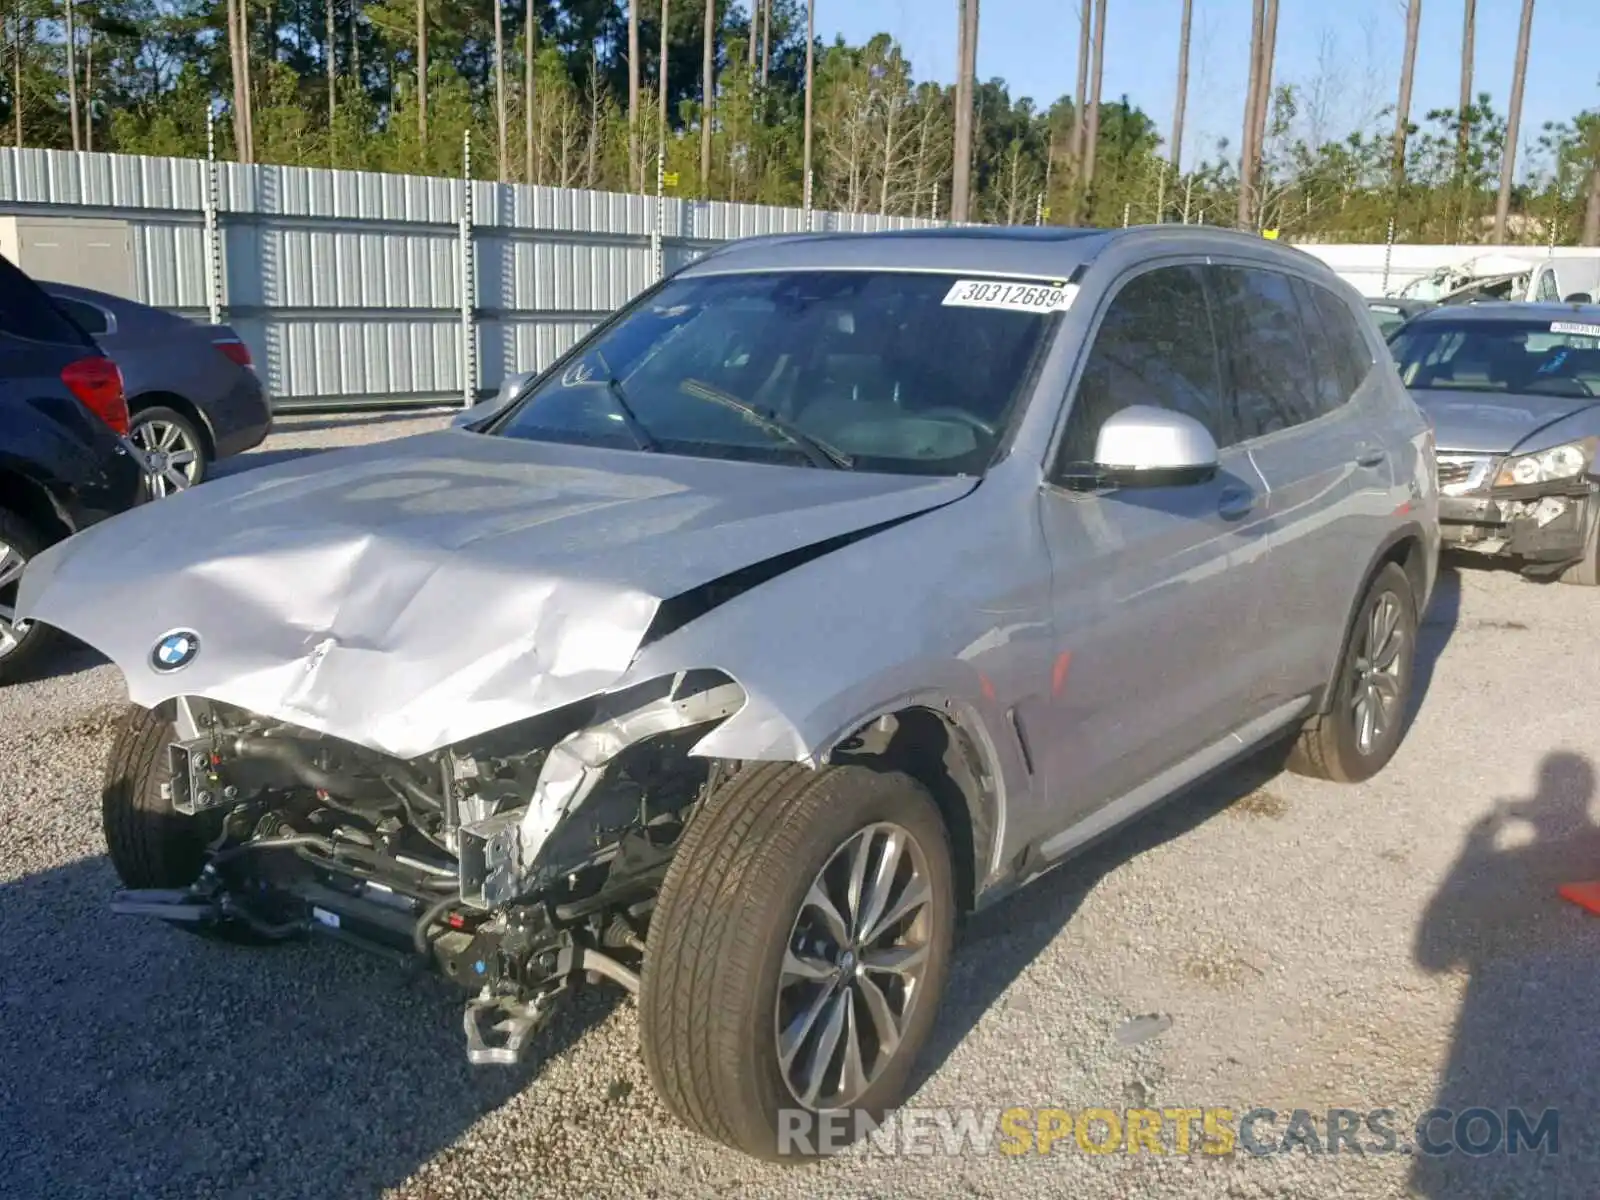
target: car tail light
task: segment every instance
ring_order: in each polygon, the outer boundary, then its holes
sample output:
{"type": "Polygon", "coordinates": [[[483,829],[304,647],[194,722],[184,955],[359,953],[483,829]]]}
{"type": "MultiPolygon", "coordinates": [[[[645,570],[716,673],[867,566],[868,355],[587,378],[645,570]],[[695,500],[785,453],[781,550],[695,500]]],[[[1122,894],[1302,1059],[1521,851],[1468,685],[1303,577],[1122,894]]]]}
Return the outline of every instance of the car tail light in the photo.
{"type": "Polygon", "coordinates": [[[234,339],[217,339],[213,344],[223,355],[241,367],[249,368],[253,367],[253,361],[248,347],[242,340],[234,339]]]}
{"type": "Polygon", "coordinates": [[[130,430],[130,419],[120,370],[110,359],[96,356],[78,360],[63,368],[61,379],[75,397],[99,417],[117,434],[127,436],[130,430]]]}

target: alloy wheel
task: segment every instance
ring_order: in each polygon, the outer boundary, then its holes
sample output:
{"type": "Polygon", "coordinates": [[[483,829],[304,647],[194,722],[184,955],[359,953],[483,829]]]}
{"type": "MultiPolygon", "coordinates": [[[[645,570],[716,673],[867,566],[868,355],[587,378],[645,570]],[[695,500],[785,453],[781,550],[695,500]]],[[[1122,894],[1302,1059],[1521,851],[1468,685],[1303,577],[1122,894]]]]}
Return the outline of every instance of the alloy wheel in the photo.
{"type": "Polygon", "coordinates": [[[21,551],[0,540],[0,659],[15,651],[26,631],[27,623],[19,624],[16,620],[16,605],[18,586],[27,560],[21,551]]]}
{"type": "Polygon", "coordinates": [[[1351,698],[1357,750],[1364,755],[1370,755],[1389,731],[1401,719],[1403,654],[1407,634],[1400,621],[1404,611],[1401,600],[1393,592],[1385,591],[1377,597],[1364,623],[1352,668],[1354,676],[1351,698]]]}
{"type": "Polygon", "coordinates": [[[914,1007],[920,1002],[930,955],[933,893],[925,852],[908,830],[896,824],[881,821],[856,832],[830,856],[803,898],[788,939],[778,983],[775,1022],[778,1062],[786,1084],[797,1103],[814,1110],[845,1108],[860,1099],[895,1057],[914,1007]]]}
{"type": "Polygon", "coordinates": [[[186,489],[198,481],[201,462],[200,449],[189,432],[178,424],[156,418],[137,423],[129,436],[142,455],[147,483],[152,497],[161,498],[174,492],[186,489]]]}

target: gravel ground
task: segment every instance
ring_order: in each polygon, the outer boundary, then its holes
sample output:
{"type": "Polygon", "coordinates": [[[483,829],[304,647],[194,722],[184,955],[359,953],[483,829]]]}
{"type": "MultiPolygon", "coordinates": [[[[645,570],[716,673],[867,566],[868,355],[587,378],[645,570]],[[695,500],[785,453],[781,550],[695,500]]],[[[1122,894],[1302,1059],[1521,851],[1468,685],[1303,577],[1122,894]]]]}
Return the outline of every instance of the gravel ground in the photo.
{"type": "MultiPolygon", "coordinates": [[[[1179,801],[969,924],[915,1105],[1092,1107],[1395,1108],[1400,1134],[1429,1106],[1561,1109],[1560,1154],[1445,1158],[1358,1155],[1088,1156],[1069,1141],[1050,1156],[863,1154],[803,1169],[759,1165],[687,1135],[654,1100],[640,1060],[632,1006],[595,992],[561,1016],[535,1060],[519,1070],[468,1069],[463,1057],[459,994],[434,980],[320,944],[255,951],[203,943],[157,924],[110,917],[104,905],[115,884],[99,829],[96,788],[123,692],[117,671],[81,650],[49,678],[0,693],[0,942],[9,950],[0,996],[0,1194],[20,1196],[325,1197],[819,1196],[1590,1197],[1600,1194],[1600,1152],[1593,1135],[1600,1052],[1591,1017],[1600,924],[1555,899],[1555,883],[1600,873],[1593,758],[1600,748],[1594,593],[1473,568],[1446,572],[1424,632],[1425,700],[1392,768],[1364,787],[1321,786],[1254,763],[1179,801]],[[1132,1047],[1114,1036],[1131,1016],[1164,1013],[1171,1027],[1132,1047]]],[[[234,470],[328,445],[414,433],[442,417],[292,420],[234,470]]]]}

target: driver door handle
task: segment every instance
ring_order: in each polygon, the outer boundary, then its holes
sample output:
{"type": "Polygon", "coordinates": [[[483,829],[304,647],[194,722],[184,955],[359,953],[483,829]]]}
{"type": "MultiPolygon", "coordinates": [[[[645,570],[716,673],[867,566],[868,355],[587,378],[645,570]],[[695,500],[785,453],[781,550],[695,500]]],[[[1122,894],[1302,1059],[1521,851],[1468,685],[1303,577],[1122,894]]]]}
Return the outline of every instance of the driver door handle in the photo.
{"type": "Polygon", "coordinates": [[[1242,487],[1231,487],[1222,492],[1218,500],[1217,511],[1226,520],[1238,520],[1248,515],[1255,506],[1256,496],[1250,489],[1242,487]]]}
{"type": "Polygon", "coordinates": [[[1363,446],[1357,451],[1356,464],[1361,467],[1370,468],[1380,466],[1386,460],[1386,453],[1382,447],[1374,446],[1363,446]]]}

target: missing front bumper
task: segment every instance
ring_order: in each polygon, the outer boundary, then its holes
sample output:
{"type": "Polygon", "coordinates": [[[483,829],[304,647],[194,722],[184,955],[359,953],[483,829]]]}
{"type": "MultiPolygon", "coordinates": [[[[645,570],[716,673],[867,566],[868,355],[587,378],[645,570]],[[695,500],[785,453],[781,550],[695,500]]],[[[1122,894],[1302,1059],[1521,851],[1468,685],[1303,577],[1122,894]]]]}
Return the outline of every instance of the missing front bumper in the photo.
{"type": "Polygon", "coordinates": [[[1440,522],[1444,548],[1553,566],[1574,562],[1583,554],[1591,526],[1599,510],[1592,490],[1584,487],[1538,494],[1474,497],[1448,497],[1441,499],[1440,522]]]}

